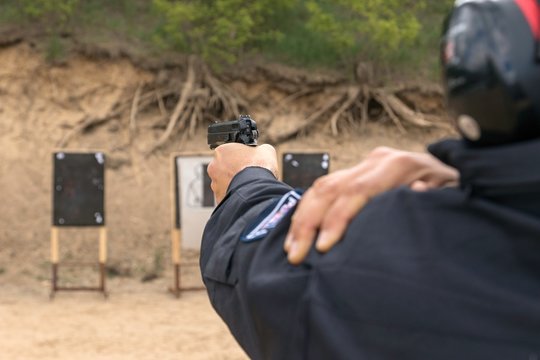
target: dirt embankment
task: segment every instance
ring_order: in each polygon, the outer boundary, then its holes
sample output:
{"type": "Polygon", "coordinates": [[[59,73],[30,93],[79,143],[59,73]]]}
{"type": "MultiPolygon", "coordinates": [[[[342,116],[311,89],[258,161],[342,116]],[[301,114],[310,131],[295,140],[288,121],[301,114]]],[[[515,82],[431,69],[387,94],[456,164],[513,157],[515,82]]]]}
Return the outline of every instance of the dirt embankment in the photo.
{"type": "MultiPolygon", "coordinates": [[[[383,145],[421,151],[426,143],[451,132],[443,125],[440,92],[432,87],[418,86],[412,92],[398,87],[382,89],[321,75],[264,66],[245,67],[237,74],[210,77],[197,70],[193,77],[192,92],[179,110],[183,90],[188,82],[187,66],[152,69],[137,67],[126,57],[102,59],[73,55],[65,64],[53,66],[44,62],[41,54],[23,41],[0,49],[0,247],[0,340],[0,358],[20,359],[41,358],[102,358],[113,359],[196,358],[231,359],[245,357],[210,308],[205,293],[193,293],[176,303],[164,292],[172,277],[169,241],[170,221],[169,182],[170,174],[169,153],[181,151],[206,151],[205,126],[212,120],[236,103],[238,111],[248,110],[257,121],[265,139],[278,144],[278,150],[318,149],[331,151],[331,171],[348,166],[360,161],[374,146],[383,145]],[[110,281],[111,301],[107,303],[92,295],[65,295],[50,305],[47,301],[50,271],[49,263],[51,215],[52,152],[60,147],[76,150],[103,150],[107,153],[106,201],[110,274],[117,276],[110,281]],[[155,273],[161,277],[152,283],[141,283],[140,278],[155,273]]],[[[93,230],[63,231],[60,237],[61,259],[84,262],[97,260],[97,234],[93,230]]],[[[63,284],[92,285],[97,276],[93,270],[66,270],[62,274],[63,284]]],[[[195,267],[186,277],[195,283],[199,282],[195,267]]],[[[190,260],[196,260],[196,254],[190,254],[190,260]]]]}
{"type": "MultiPolygon", "coordinates": [[[[74,55],[62,66],[52,66],[44,62],[40,53],[25,43],[0,49],[0,151],[0,190],[2,194],[0,226],[0,277],[5,280],[25,278],[43,280],[48,278],[49,233],[51,221],[51,152],[60,147],[77,150],[94,149],[104,150],[108,157],[107,182],[107,217],[109,236],[109,264],[118,274],[139,277],[149,272],[162,271],[169,258],[169,224],[170,214],[169,191],[169,154],[178,151],[206,151],[205,128],[215,114],[225,113],[223,101],[209,85],[207,75],[193,85],[190,100],[194,105],[188,110],[201,115],[196,124],[176,125],[161,146],[155,147],[167,131],[181,98],[182,90],[188,81],[185,67],[146,70],[136,67],[127,58],[111,59],[92,59],[74,55]],[[201,96],[218,108],[212,113],[200,108],[201,96]],[[172,89],[167,96],[162,89],[172,89]]],[[[358,162],[373,146],[386,145],[421,150],[425,143],[450,131],[433,118],[441,115],[441,100],[436,91],[429,91],[425,85],[407,92],[394,87],[393,93],[371,89],[369,94],[366,86],[345,84],[343,79],[277,67],[273,70],[267,65],[246,67],[242,73],[219,82],[214,76],[211,80],[224,85],[230,99],[238,99],[235,105],[239,112],[248,109],[262,130],[263,140],[273,140],[282,149],[324,149],[332,152],[332,170],[358,162]],[[401,90],[400,102],[425,114],[420,121],[434,121],[435,127],[412,123],[414,112],[408,120],[391,105],[401,90]]],[[[95,244],[93,231],[78,231],[61,238],[62,257],[67,258],[94,257],[95,244]]]]}

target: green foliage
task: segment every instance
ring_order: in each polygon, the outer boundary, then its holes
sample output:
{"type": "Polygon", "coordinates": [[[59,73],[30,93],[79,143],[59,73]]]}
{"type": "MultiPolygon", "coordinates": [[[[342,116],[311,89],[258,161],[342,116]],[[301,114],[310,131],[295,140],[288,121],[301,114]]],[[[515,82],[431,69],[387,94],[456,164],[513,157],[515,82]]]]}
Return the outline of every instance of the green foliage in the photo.
{"type": "Polygon", "coordinates": [[[0,0],[0,24],[20,22],[24,26],[40,26],[48,36],[45,48],[47,58],[54,61],[65,57],[69,44],[59,35],[74,30],[88,42],[122,43],[127,40],[137,45],[142,54],[166,50],[180,51],[199,55],[215,67],[253,54],[299,66],[317,66],[344,68],[354,61],[369,61],[401,70],[436,72],[438,44],[442,21],[455,0],[159,0],[0,0]]]}
{"type": "Polygon", "coordinates": [[[355,51],[361,50],[368,53],[377,58],[388,57],[394,55],[400,47],[410,45],[417,39],[421,26],[415,15],[424,5],[424,1],[376,0],[365,1],[349,0],[306,0],[306,7],[310,15],[306,25],[309,30],[318,33],[331,40],[335,51],[344,55],[349,55],[355,51]]]}
{"type": "Polygon", "coordinates": [[[4,1],[0,1],[0,24],[3,24],[13,22],[20,22],[21,20],[20,12],[16,5],[15,0],[6,0],[4,1]]]}
{"type": "Polygon", "coordinates": [[[256,44],[260,52],[266,57],[274,61],[280,61],[297,66],[306,67],[323,66],[334,67],[341,62],[341,57],[339,53],[334,50],[332,42],[321,34],[308,30],[298,17],[289,19],[290,25],[283,33],[287,34],[277,41],[263,41],[256,44]]]}
{"type": "Polygon", "coordinates": [[[416,41],[409,46],[400,47],[392,61],[394,67],[402,68],[418,77],[435,81],[440,81],[439,43],[442,32],[442,26],[444,18],[449,14],[454,4],[454,0],[425,0],[425,6],[416,12],[416,16],[419,20],[422,26],[421,30],[416,41]]]}
{"type": "Polygon", "coordinates": [[[155,39],[162,46],[199,54],[209,62],[216,63],[223,61],[233,63],[244,50],[257,51],[263,49],[268,52],[280,53],[296,62],[313,63],[347,63],[355,59],[359,53],[366,54],[373,60],[398,58],[403,46],[411,46],[417,40],[422,26],[417,16],[429,0],[413,1],[391,0],[277,0],[197,0],[187,1],[153,0],[155,10],[164,19],[155,39]]]}
{"type": "Polygon", "coordinates": [[[57,62],[62,60],[66,57],[67,53],[65,45],[59,37],[53,34],[49,39],[46,48],[45,53],[45,57],[48,62],[57,62]]]}
{"type": "Polygon", "coordinates": [[[20,0],[19,3],[20,10],[23,15],[33,20],[39,20],[44,22],[48,31],[56,32],[63,30],[78,4],[79,0],[20,0]]]}
{"type": "Polygon", "coordinates": [[[233,63],[248,43],[254,42],[258,40],[278,39],[283,35],[279,30],[266,26],[265,20],[276,12],[284,8],[288,8],[294,1],[284,0],[201,0],[185,1],[153,0],[155,11],[163,17],[163,22],[156,38],[163,46],[171,45],[178,49],[198,54],[211,63],[217,64],[223,61],[233,63]]]}
{"type": "Polygon", "coordinates": [[[83,34],[83,42],[107,44],[122,43],[138,44],[137,49],[142,54],[148,53],[157,48],[152,40],[158,22],[158,18],[152,10],[152,0],[86,0],[80,2],[78,8],[74,13],[72,22],[77,24],[77,29],[79,34],[83,34]]]}
{"type": "Polygon", "coordinates": [[[426,4],[425,8],[431,13],[435,13],[445,15],[449,13],[453,6],[455,2],[455,0],[425,0],[426,4]]]}

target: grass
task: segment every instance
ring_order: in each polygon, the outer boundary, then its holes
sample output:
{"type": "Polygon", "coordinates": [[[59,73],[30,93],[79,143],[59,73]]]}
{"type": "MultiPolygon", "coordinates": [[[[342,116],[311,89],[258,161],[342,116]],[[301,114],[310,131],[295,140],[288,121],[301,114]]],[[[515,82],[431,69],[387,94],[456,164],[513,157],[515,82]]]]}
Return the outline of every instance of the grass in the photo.
{"type": "Polygon", "coordinates": [[[152,281],[162,276],[165,268],[164,260],[165,262],[164,254],[165,252],[163,248],[158,248],[154,250],[154,254],[152,268],[143,272],[143,275],[140,282],[147,282],[152,281]]]}
{"type": "Polygon", "coordinates": [[[77,18],[78,25],[91,31],[100,32],[104,32],[130,38],[141,38],[148,37],[155,27],[155,17],[152,13],[149,1],[133,0],[129,1],[125,0],[119,0],[114,2],[102,0],[94,0],[82,2],[80,7],[74,17],[77,18]]]}
{"type": "Polygon", "coordinates": [[[23,20],[19,14],[17,3],[15,0],[5,0],[0,3],[0,25],[12,23],[18,23],[23,20]]]}
{"type": "Polygon", "coordinates": [[[65,44],[60,37],[56,35],[53,35],[49,37],[45,51],[46,52],[45,57],[48,62],[60,62],[66,58],[67,54],[67,48],[65,44]]]}

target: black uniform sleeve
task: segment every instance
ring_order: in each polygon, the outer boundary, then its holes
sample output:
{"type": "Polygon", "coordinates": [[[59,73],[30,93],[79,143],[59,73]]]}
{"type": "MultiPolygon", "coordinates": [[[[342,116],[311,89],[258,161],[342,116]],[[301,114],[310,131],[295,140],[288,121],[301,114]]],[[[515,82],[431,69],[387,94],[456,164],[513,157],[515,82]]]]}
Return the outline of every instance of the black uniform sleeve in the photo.
{"type": "Polygon", "coordinates": [[[300,266],[290,266],[283,250],[283,241],[289,227],[292,207],[263,238],[249,236],[267,220],[265,209],[278,209],[290,188],[276,180],[269,171],[259,168],[246,168],[233,179],[228,194],[209,220],[202,240],[201,269],[211,302],[236,339],[252,359],[304,359],[315,360],[338,359],[418,359],[443,360],[466,359],[540,359],[539,248],[540,223],[538,216],[540,169],[537,158],[529,155],[539,153],[538,141],[499,149],[470,149],[449,141],[431,149],[435,155],[460,170],[461,187],[418,192],[402,187],[374,197],[350,223],[341,241],[327,253],[321,254],[312,248],[300,266]]]}
{"type": "MultiPolygon", "coordinates": [[[[240,237],[246,226],[252,224],[262,212],[279,198],[291,190],[289,186],[276,180],[272,173],[264,168],[250,167],[237,174],[230,184],[227,195],[215,210],[207,224],[202,238],[200,266],[202,274],[212,305],[226,323],[237,340],[251,358],[261,358],[264,345],[260,340],[265,331],[257,325],[258,311],[254,308],[253,299],[248,299],[250,282],[254,274],[253,265],[254,259],[262,244],[269,240],[269,236],[259,241],[247,242],[240,241],[240,237]]],[[[286,255],[283,249],[283,236],[274,240],[275,244],[271,251],[283,260],[281,267],[286,264],[286,255]]]]}

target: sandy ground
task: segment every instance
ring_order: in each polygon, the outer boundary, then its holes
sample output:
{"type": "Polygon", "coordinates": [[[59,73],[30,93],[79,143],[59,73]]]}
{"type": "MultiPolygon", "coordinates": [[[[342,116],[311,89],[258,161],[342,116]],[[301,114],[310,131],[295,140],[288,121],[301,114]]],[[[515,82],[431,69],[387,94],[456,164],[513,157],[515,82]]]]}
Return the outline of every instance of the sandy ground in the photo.
{"type": "MultiPolygon", "coordinates": [[[[0,360],[67,359],[240,359],[247,358],[210,306],[205,292],[184,293],[180,299],[173,298],[165,289],[171,284],[170,247],[170,169],[169,156],[170,152],[207,150],[204,129],[198,131],[195,137],[182,144],[174,144],[153,156],[144,159],[141,152],[155,142],[164,129],[155,127],[155,117],[147,113],[138,120],[139,134],[134,144],[129,143],[128,118],[116,119],[68,142],[68,149],[101,149],[107,152],[108,164],[117,164],[107,169],[106,198],[109,254],[107,265],[116,274],[107,281],[111,297],[106,301],[97,293],[58,293],[53,302],[49,300],[50,275],[51,179],[51,154],[60,140],[87,115],[103,116],[122,93],[134,93],[138,85],[153,75],[136,68],[126,59],[108,60],[91,60],[75,57],[62,67],[51,67],[44,63],[39,53],[25,43],[0,50],[0,211],[0,360]],[[152,274],[157,274],[158,280],[142,283],[141,279],[152,274]]],[[[331,151],[331,171],[357,163],[375,146],[383,145],[421,151],[425,144],[445,134],[443,130],[423,131],[413,129],[403,136],[393,126],[373,123],[362,132],[346,131],[335,137],[330,136],[328,129],[283,144],[278,150],[305,149],[331,151]]],[[[77,230],[60,234],[61,261],[97,261],[96,232],[77,230]]],[[[64,285],[91,285],[97,275],[89,271],[65,270],[60,274],[64,285]]],[[[291,113],[274,120],[272,126],[281,126],[296,120],[291,113]]],[[[252,115],[256,119],[268,118],[270,110],[255,106],[252,115]]],[[[194,284],[201,282],[193,275],[194,284]]]]}
{"type": "Polygon", "coordinates": [[[58,292],[52,302],[48,296],[48,284],[37,289],[5,287],[0,293],[0,359],[12,360],[41,359],[131,359],[247,359],[245,355],[211,307],[204,291],[184,292],[178,300],[165,291],[167,285],[164,280],[142,285],[131,279],[110,282],[111,293],[106,301],[99,293],[85,292],[58,292]]]}

